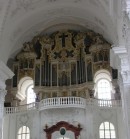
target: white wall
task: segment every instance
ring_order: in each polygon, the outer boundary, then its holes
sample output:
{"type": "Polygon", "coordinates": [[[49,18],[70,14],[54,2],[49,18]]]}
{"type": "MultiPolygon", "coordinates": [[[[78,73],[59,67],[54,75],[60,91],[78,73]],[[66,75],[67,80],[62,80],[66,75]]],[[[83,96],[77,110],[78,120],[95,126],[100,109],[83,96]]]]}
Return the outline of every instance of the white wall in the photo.
{"type": "MultiPolygon", "coordinates": [[[[44,129],[46,124],[50,127],[60,121],[65,121],[76,126],[77,126],[79,122],[82,128],[83,128],[81,132],[81,138],[84,139],[98,139],[99,137],[99,127],[102,122],[107,121],[108,121],[114,124],[116,132],[117,138],[117,139],[121,139],[124,138],[123,129],[123,123],[122,118],[123,120],[121,108],[114,108],[102,109],[98,107],[90,106],[89,105],[86,109],[76,108],[58,108],[46,110],[44,110],[40,112],[37,110],[32,110],[27,112],[16,114],[5,115],[4,120],[4,139],[17,139],[17,134],[18,130],[21,126],[25,125],[29,127],[31,132],[31,139],[45,139],[46,135],[43,129],[44,129]]],[[[58,132],[54,134],[53,133],[52,137],[56,138],[60,137],[58,132]]],[[[72,135],[68,131],[67,136],[71,136],[72,135]]]]}

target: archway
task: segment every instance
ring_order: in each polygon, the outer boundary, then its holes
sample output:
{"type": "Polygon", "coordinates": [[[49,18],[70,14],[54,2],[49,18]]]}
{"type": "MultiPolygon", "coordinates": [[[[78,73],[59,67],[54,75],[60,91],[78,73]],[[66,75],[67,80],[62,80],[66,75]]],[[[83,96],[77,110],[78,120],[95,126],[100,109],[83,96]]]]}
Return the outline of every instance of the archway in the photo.
{"type": "Polygon", "coordinates": [[[23,104],[32,103],[32,96],[34,96],[34,99],[33,100],[35,100],[35,93],[33,91],[34,83],[32,78],[27,76],[27,77],[22,78],[19,82],[18,86],[18,90],[16,96],[20,101],[21,99],[21,104],[23,104]],[[26,97],[30,96],[31,98],[31,102],[30,99],[26,97]]]}

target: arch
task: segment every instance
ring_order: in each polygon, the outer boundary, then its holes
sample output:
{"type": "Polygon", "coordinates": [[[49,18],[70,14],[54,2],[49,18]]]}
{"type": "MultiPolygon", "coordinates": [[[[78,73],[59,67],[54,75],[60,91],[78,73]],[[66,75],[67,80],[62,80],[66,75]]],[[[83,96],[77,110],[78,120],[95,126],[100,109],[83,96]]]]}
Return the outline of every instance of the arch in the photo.
{"type": "Polygon", "coordinates": [[[36,95],[33,89],[34,85],[32,84],[31,84],[27,87],[26,91],[27,103],[27,104],[35,102],[36,99],[36,95]]]}
{"type": "MultiPolygon", "coordinates": [[[[27,14],[21,14],[22,16],[17,15],[10,19],[10,22],[14,20],[17,21],[15,24],[7,24],[7,29],[5,30],[5,34],[11,34],[8,36],[12,36],[10,44],[11,53],[9,53],[9,57],[14,56],[16,53],[20,48],[22,43],[31,39],[33,33],[31,32],[34,32],[38,34],[43,30],[46,32],[49,28],[52,28],[51,32],[54,30],[53,27],[57,28],[56,27],[64,23],[65,24],[76,24],[86,29],[88,28],[90,29],[94,29],[96,33],[97,32],[101,34],[104,34],[105,38],[110,42],[114,43],[115,40],[116,42],[116,31],[114,27],[110,21],[109,14],[105,13],[103,6],[102,8],[97,6],[95,8],[98,10],[93,11],[91,7],[95,6],[90,2],[84,5],[77,7],[76,7],[71,3],[65,2],[59,3],[59,1],[57,6],[57,4],[52,6],[52,5],[45,6],[47,4],[40,4],[44,6],[45,7],[39,5],[38,8],[35,8],[34,13],[30,12],[27,14]],[[12,33],[11,30],[9,33],[8,27],[9,29],[11,25],[12,29],[12,33]],[[90,18],[93,16],[96,17],[100,17],[101,19],[94,18],[90,18]],[[100,20],[104,23],[100,24],[99,23],[100,20]],[[21,25],[23,26],[24,30],[21,29],[21,25]],[[68,12],[72,14],[69,16],[68,12]],[[110,31],[106,30],[106,28],[110,30],[112,31],[110,31]],[[86,9],[86,5],[90,5],[87,7],[86,9]],[[87,13],[83,16],[81,16],[85,13],[87,13]],[[15,35],[15,39],[13,38],[15,35]],[[33,24],[32,22],[33,19],[33,24]],[[96,21],[99,20],[98,22],[96,21]]],[[[55,29],[59,31],[59,28],[55,29]]],[[[2,46],[8,46],[7,44],[5,45],[2,46]]],[[[8,42],[4,41],[6,42],[5,43],[10,43],[8,42]]],[[[20,12],[16,12],[19,13],[20,15],[20,12]]],[[[10,40],[9,37],[8,40],[10,40]]]]}
{"type": "Polygon", "coordinates": [[[94,77],[94,81],[95,83],[99,80],[103,78],[105,78],[109,81],[112,81],[112,78],[110,72],[108,70],[102,69],[103,70],[99,70],[95,73],[94,77]]]}
{"type": "Polygon", "coordinates": [[[17,139],[30,139],[30,131],[29,127],[25,126],[23,126],[19,128],[17,135],[17,139]]]}
{"type": "Polygon", "coordinates": [[[19,81],[18,88],[18,90],[16,96],[16,97],[22,101],[26,99],[25,98],[27,97],[27,90],[29,86],[34,85],[33,79],[31,77],[27,76],[23,78],[19,81]]]}
{"type": "Polygon", "coordinates": [[[104,78],[104,79],[99,80],[97,84],[98,98],[101,99],[111,99],[111,95],[110,86],[110,82],[104,78]]]}
{"type": "Polygon", "coordinates": [[[99,129],[99,138],[102,139],[116,139],[115,127],[114,126],[111,122],[106,121],[102,123],[101,122],[99,129]]]}
{"type": "Polygon", "coordinates": [[[112,82],[111,84],[112,78],[110,72],[104,69],[97,71],[94,76],[94,80],[95,84],[94,88],[95,92],[94,96],[99,99],[111,99],[111,94],[112,90],[113,86],[112,88],[112,82]]]}
{"type": "Polygon", "coordinates": [[[69,124],[70,123],[63,121],[58,122],[56,125],[54,125],[49,128],[48,128],[46,124],[46,128],[43,130],[47,133],[46,134],[47,139],[51,139],[52,133],[56,131],[59,131],[61,127],[63,127],[67,130],[69,130],[73,132],[75,136],[75,139],[79,139],[78,138],[80,134],[80,132],[82,129],[79,124],[78,127],[73,126],[75,125],[69,124]]]}

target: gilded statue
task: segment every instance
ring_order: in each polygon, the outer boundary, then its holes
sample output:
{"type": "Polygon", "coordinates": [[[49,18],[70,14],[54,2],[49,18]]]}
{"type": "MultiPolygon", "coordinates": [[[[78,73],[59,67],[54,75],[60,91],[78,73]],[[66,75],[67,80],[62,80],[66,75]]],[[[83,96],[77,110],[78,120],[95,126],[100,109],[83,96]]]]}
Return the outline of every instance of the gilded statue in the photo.
{"type": "Polygon", "coordinates": [[[74,40],[74,43],[78,46],[82,46],[84,44],[85,34],[81,32],[77,34],[74,40]]]}
{"type": "Polygon", "coordinates": [[[97,44],[103,44],[104,42],[104,40],[102,36],[100,35],[96,35],[98,36],[94,37],[94,42],[97,44]]]}
{"type": "Polygon", "coordinates": [[[48,48],[52,47],[53,44],[54,46],[54,41],[48,36],[46,35],[40,38],[40,42],[43,47],[48,48]]]}
{"type": "Polygon", "coordinates": [[[21,49],[25,52],[30,52],[34,51],[33,46],[33,44],[29,42],[25,42],[23,45],[23,49],[21,49]]]}

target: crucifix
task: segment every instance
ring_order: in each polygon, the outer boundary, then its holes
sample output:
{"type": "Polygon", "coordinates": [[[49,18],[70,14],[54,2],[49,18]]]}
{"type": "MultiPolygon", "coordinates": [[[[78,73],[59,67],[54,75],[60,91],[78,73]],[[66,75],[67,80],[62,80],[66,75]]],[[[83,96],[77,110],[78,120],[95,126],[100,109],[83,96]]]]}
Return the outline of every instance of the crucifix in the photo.
{"type": "Polygon", "coordinates": [[[65,35],[64,33],[60,36],[58,37],[62,39],[62,47],[65,47],[65,40],[67,36],[68,38],[68,35],[65,35]]]}

